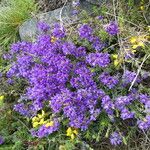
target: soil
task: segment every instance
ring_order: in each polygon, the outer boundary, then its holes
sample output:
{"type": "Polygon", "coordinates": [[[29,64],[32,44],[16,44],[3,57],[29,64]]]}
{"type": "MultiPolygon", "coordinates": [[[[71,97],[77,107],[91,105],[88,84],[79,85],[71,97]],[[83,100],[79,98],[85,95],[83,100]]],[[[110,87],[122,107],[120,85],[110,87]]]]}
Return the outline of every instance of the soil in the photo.
{"type": "Polygon", "coordinates": [[[45,12],[51,11],[61,7],[66,3],[73,1],[71,0],[37,0],[37,2],[38,2],[40,7],[40,11],[45,12]]]}

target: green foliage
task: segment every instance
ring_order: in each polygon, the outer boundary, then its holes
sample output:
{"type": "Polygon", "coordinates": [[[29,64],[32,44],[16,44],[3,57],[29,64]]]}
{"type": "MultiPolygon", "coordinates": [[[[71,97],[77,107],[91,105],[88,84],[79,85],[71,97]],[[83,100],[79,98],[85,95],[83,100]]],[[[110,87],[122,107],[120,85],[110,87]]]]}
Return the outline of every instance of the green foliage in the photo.
{"type": "Polygon", "coordinates": [[[34,14],[37,12],[37,5],[34,0],[2,0],[2,2],[0,4],[0,45],[2,46],[6,46],[11,43],[16,41],[19,39],[18,32],[19,27],[24,21],[28,19],[34,14]]]}

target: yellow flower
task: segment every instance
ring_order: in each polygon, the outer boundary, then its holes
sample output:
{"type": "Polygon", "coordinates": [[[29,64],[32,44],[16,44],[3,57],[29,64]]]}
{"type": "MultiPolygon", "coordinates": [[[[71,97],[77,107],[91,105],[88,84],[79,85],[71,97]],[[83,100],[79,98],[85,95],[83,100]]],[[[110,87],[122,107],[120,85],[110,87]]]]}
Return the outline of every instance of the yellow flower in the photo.
{"type": "Polygon", "coordinates": [[[48,121],[44,121],[45,113],[42,109],[42,113],[37,115],[38,116],[33,117],[32,119],[32,123],[33,127],[38,127],[40,125],[46,124],[47,122],[48,121]]]}
{"type": "Polygon", "coordinates": [[[0,101],[3,101],[4,100],[4,96],[2,94],[0,97],[0,101]]]}
{"type": "Polygon", "coordinates": [[[130,41],[131,44],[133,44],[137,42],[137,38],[135,37],[131,37],[129,41],[130,41]]]}
{"type": "Polygon", "coordinates": [[[33,127],[35,128],[39,126],[39,122],[33,122],[33,127]]]}
{"type": "Polygon", "coordinates": [[[120,58],[119,59],[118,54],[113,54],[112,57],[114,60],[114,66],[116,67],[122,62],[120,58]]]}
{"type": "Polygon", "coordinates": [[[119,61],[118,60],[114,60],[114,65],[115,67],[119,65],[119,61]]]}
{"type": "Polygon", "coordinates": [[[45,124],[47,122],[43,120],[45,119],[41,119],[39,123],[41,125],[45,124]]]}
{"type": "Polygon", "coordinates": [[[144,48],[145,46],[143,42],[142,41],[138,42],[138,44],[139,46],[144,48]]]}
{"type": "Polygon", "coordinates": [[[32,118],[32,122],[40,121],[39,120],[39,118],[35,116],[35,117],[32,118]]]}
{"type": "Polygon", "coordinates": [[[134,49],[136,49],[140,46],[136,44],[131,47],[134,49]]]}
{"type": "Polygon", "coordinates": [[[56,42],[57,38],[53,36],[51,37],[51,41],[52,43],[56,42]]]}
{"type": "Polygon", "coordinates": [[[54,125],[54,122],[52,121],[49,122],[44,125],[47,127],[49,127],[54,125]]]}
{"type": "Polygon", "coordinates": [[[38,118],[41,118],[39,119],[44,118],[45,114],[45,113],[42,109],[42,114],[38,114],[38,118]]]}
{"type": "Polygon", "coordinates": [[[143,47],[144,48],[145,47],[144,42],[141,41],[131,47],[134,49],[135,49],[139,47],[143,47]]]}
{"type": "Polygon", "coordinates": [[[71,129],[73,128],[69,127],[66,132],[68,133],[66,135],[70,137],[72,141],[73,140],[74,140],[77,135],[78,135],[78,131],[75,129],[71,129]]]}
{"type": "Polygon", "coordinates": [[[115,60],[116,58],[117,60],[118,56],[117,54],[113,54],[112,56],[115,60]]]}
{"type": "Polygon", "coordinates": [[[144,6],[140,6],[140,9],[143,10],[144,10],[144,6]]]}

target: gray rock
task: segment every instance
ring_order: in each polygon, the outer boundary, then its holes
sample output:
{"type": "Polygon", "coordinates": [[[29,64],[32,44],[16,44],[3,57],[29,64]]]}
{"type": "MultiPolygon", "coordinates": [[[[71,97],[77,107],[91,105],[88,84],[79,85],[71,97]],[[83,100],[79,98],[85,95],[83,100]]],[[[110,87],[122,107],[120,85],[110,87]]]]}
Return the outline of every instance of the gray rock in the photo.
{"type": "MultiPolygon", "coordinates": [[[[50,25],[54,24],[55,22],[62,21],[64,25],[68,25],[72,23],[78,19],[72,15],[73,7],[72,9],[71,4],[68,4],[68,5],[62,8],[59,8],[55,10],[44,13],[37,15],[37,17],[29,20],[25,22],[20,26],[19,31],[20,36],[21,40],[32,41],[36,38],[39,33],[39,31],[37,29],[37,22],[39,21],[43,21],[49,24],[50,25]]],[[[79,7],[83,10],[88,11],[86,12],[91,13],[93,5],[90,3],[85,1],[81,1],[81,6],[79,7]]]]}

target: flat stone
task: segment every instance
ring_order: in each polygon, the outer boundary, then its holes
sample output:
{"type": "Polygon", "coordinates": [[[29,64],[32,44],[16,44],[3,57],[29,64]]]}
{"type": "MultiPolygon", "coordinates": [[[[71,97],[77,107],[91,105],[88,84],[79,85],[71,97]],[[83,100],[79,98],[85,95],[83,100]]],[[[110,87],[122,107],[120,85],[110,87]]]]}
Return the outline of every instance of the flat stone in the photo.
{"type": "MultiPolygon", "coordinates": [[[[77,17],[73,16],[72,13],[73,9],[71,5],[72,4],[68,4],[68,5],[61,8],[59,8],[55,10],[40,14],[35,17],[37,18],[33,18],[29,20],[28,20],[21,25],[19,29],[19,32],[21,40],[29,41],[33,41],[37,36],[39,33],[38,29],[37,28],[37,22],[42,21],[43,21],[50,25],[50,26],[55,23],[61,20],[62,21],[64,25],[68,25],[73,23],[73,22],[77,20],[77,17]]],[[[87,11],[87,13],[91,13],[92,12],[92,8],[94,5],[84,0],[81,1],[80,9],[87,11]]]]}

